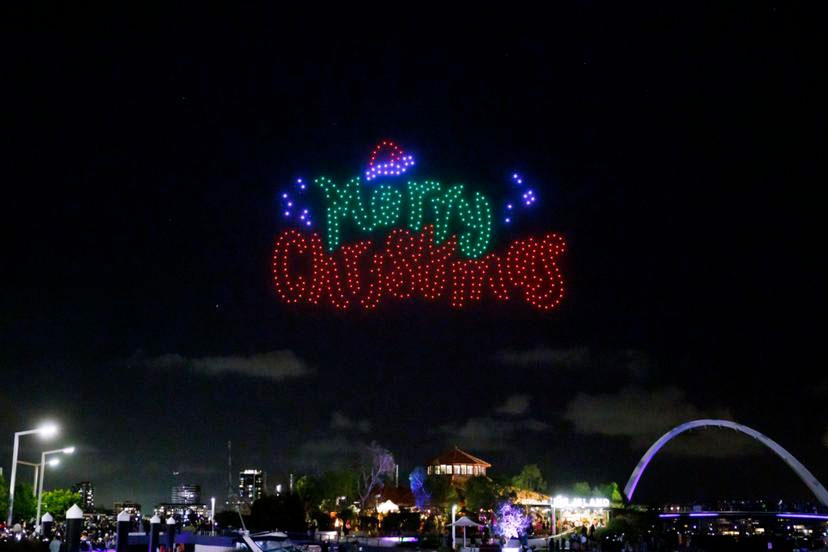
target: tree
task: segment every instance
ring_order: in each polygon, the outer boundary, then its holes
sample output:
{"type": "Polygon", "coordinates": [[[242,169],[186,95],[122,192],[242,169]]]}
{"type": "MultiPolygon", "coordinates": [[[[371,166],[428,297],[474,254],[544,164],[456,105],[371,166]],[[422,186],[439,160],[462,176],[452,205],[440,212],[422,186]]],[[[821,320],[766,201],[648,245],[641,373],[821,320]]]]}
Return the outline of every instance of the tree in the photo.
{"type": "Polygon", "coordinates": [[[3,517],[7,514],[8,508],[8,484],[5,479],[4,475],[0,472],[0,513],[3,517]]]}
{"type": "Polygon", "coordinates": [[[503,536],[507,539],[516,538],[525,533],[531,523],[531,519],[524,512],[521,508],[505,500],[497,510],[497,515],[495,529],[496,533],[503,536]]]}
{"type": "Polygon", "coordinates": [[[395,468],[395,463],[393,455],[386,449],[373,441],[364,451],[359,470],[359,485],[358,490],[360,507],[364,510],[372,496],[383,488],[385,478],[390,476],[393,472],[395,468]]]}
{"type": "Polygon", "coordinates": [[[303,475],[297,479],[294,487],[297,494],[304,503],[305,510],[309,513],[319,509],[324,499],[322,488],[318,479],[311,475],[303,475]]]}
{"type": "Polygon", "coordinates": [[[613,508],[619,508],[623,506],[624,498],[620,491],[619,486],[616,482],[611,482],[606,484],[596,486],[593,492],[593,496],[597,497],[608,498],[613,508]]]}
{"type": "Polygon", "coordinates": [[[432,499],[425,486],[427,476],[426,471],[421,467],[416,467],[409,475],[409,483],[411,492],[414,495],[416,507],[422,510],[426,508],[432,499]]]}
{"type": "Polygon", "coordinates": [[[538,492],[544,491],[546,487],[546,483],[539,468],[536,464],[530,464],[524,466],[519,474],[512,479],[512,484],[517,487],[523,490],[538,492]]]}
{"type": "Polygon", "coordinates": [[[241,522],[240,516],[237,511],[229,510],[224,510],[215,514],[215,522],[219,527],[224,528],[241,527],[241,522]]]}
{"type": "Polygon", "coordinates": [[[67,489],[56,489],[49,491],[44,491],[42,497],[42,506],[41,511],[44,515],[47,511],[57,519],[64,519],[66,511],[74,504],[79,503],[81,499],[80,494],[67,489]]]}
{"type": "Polygon", "coordinates": [[[358,490],[359,474],[354,469],[345,468],[337,470],[331,470],[324,473],[320,479],[321,493],[325,501],[325,505],[330,512],[336,510],[340,498],[344,497],[343,501],[347,503],[353,502],[358,497],[358,490]]]}
{"type": "Polygon", "coordinates": [[[572,491],[574,496],[586,498],[592,496],[592,490],[590,485],[586,482],[576,482],[573,486],[572,491]]]}
{"type": "Polygon", "coordinates": [[[24,520],[28,521],[33,519],[36,515],[36,499],[34,494],[32,485],[25,483],[17,483],[15,487],[14,504],[14,520],[24,520]]]}
{"type": "Polygon", "coordinates": [[[477,512],[481,510],[493,510],[498,502],[504,498],[505,489],[490,478],[483,476],[476,476],[468,479],[464,489],[465,503],[468,510],[477,512]]]}
{"type": "Polygon", "coordinates": [[[426,479],[424,487],[431,498],[431,505],[445,512],[449,510],[452,504],[457,503],[459,499],[456,489],[451,483],[451,478],[439,475],[429,475],[426,479]]]}
{"type": "Polygon", "coordinates": [[[278,529],[290,531],[305,531],[307,527],[304,507],[301,498],[295,493],[276,495],[268,495],[256,500],[252,505],[250,521],[251,528],[259,530],[267,530],[278,529]]]}

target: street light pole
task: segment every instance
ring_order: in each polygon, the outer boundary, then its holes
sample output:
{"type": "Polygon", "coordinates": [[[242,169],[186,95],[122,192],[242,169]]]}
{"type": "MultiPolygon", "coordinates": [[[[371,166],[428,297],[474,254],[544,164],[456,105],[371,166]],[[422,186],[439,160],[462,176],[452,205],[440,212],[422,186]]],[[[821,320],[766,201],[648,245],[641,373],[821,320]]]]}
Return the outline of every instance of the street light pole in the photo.
{"type": "MultiPolygon", "coordinates": [[[[41,527],[41,518],[40,520],[42,502],[43,482],[45,478],[45,474],[46,456],[60,453],[65,454],[70,454],[74,452],[74,447],[66,447],[66,448],[51,450],[42,452],[41,459],[41,472],[37,494],[37,514],[35,525],[38,529],[41,527]]],[[[51,466],[57,464],[58,460],[54,459],[49,462],[51,466]]]]}
{"type": "Polygon", "coordinates": [[[11,527],[13,520],[14,496],[16,480],[16,472],[18,460],[19,444],[19,440],[20,436],[35,434],[39,434],[45,438],[51,437],[57,433],[58,429],[54,424],[49,424],[30,430],[15,432],[14,437],[12,468],[10,476],[10,482],[9,499],[7,521],[7,526],[11,527]]]}
{"type": "Polygon", "coordinates": [[[14,496],[17,462],[19,446],[19,438],[21,434],[26,434],[26,432],[17,432],[14,434],[13,457],[12,468],[10,478],[10,485],[9,498],[7,522],[7,527],[12,527],[12,521],[14,500],[14,496]]]}
{"type": "Polygon", "coordinates": [[[456,550],[456,525],[455,527],[457,506],[455,503],[452,507],[452,551],[456,550]]]}
{"type": "Polygon", "coordinates": [[[215,512],[215,504],[216,500],[215,497],[211,497],[211,513],[210,517],[211,525],[211,535],[215,535],[215,518],[214,520],[215,512]]]}

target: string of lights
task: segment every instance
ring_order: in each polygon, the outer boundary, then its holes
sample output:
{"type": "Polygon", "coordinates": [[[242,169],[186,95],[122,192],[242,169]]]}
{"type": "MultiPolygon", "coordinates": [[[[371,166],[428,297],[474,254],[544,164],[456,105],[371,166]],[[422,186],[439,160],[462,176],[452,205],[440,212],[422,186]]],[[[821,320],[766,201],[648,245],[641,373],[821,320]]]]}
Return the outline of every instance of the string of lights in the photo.
{"type": "Polygon", "coordinates": [[[389,140],[382,140],[372,151],[369,158],[368,168],[365,173],[366,180],[371,181],[381,176],[398,176],[406,172],[408,168],[414,164],[414,160],[412,155],[405,155],[403,149],[389,140]],[[387,158],[382,158],[382,162],[378,162],[378,159],[382,153],[387,153],[387,158]]]}
{"type": "Polygon", "coordinates": [[[521,195],[520,200],[516,201],[512,199],[507,199],[504,209],[504,224],[509,225],[514,222],[519,212],[517,206],[522,205],[524,209],[529,208],[534,206],[537,200],[537,196],[532,188],[523,188],[523,177],[516,172],[512,174],[512,185],[517,188],[521,195]]]}
{"type": "Polygon", "coordinates": [[[324,250],[321,237],[315,233],[308,235],[293,229],[286,230],[276,240],[273,257],[273,275],[277,295],[287,304],[305,303],[317,305],[324,300],[339,309],[347,309],[356,300],[366,310],[376,308],[384,299],[405,300],[417,297],[432,301],[447,296],[452,307],[459,308],[481,302],[486,288],[494,299],[504,302],[511,297],[511,291],[523,291],[520,295],[525,302],[540,310],[555,309],[564,297],[564,282],[558,263],[565,251],[565,242],[561,236],[551,233],[539,239],[532,237],[512,242],[503,254],[492,253],[481,259],[457,259],[457,238],[453,236],[441,244],[437,244],[435,227],[429,224],[418,234],[406,229],[394,229],[387,236],[382,250],[372,251],[372,242],[366,240],[346,245],[332,255],[324,250]]]}
{"type": "MultiPolygon", "coordinates": [[[[464,257],[475,258],[485,253],[489,246],[493,232],[491,203],[485,194],[474,192],[471,200],[466,198],[464,185],[458,184],[442,191],[439,182],[431,181],[420,183],[412,181],[408,183],[408,211],[409,229],[421,228],[426,216],[426,203],[430,205],[436,229],[436,242],[441,243],[450,235],[453,223],[458,222],[464,231],[459,233],[459,248],[464,257]]],[[[378,228],[392,227],[400,222],[404,195],[401,191],[389,185],[379,185],[370,190],[369,208],[366,209],[359,177],[352,178],[343,185],[338,185],[330,178],[320,177],[313,181],[322,190],[326,205],[327,238],[326,244],[329,251],[335,251],[340,245],[343,224],[349,220],[354,227],[363,232],[370,232],[378,228]]]]}

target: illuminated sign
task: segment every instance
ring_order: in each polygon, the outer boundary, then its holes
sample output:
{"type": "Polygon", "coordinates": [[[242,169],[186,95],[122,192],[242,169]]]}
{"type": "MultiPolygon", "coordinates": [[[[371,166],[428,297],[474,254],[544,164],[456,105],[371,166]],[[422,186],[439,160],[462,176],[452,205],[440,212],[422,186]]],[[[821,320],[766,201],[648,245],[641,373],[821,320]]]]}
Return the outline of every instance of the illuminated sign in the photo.
{"type": "MultiPolygon", "coordinates": [[[[494,240],[493,208],[490,199],[480,191],[470,191],[462,184],[444,185],[434,180],[411,181],[395,186],[392,182],[414,165],[414,158],[391,141],[383,141],[372,152],[365,175],[366,184],[358,176],[340,183],[326,177],[318,177],[310,184],[299,178],[293,191],[283,191],[280,198],[285,219],[297,227],[284,230],[277,238],[273,255],[274,284],[279,297],[286,303],[329,304],[340,309],[359,308],[370,310],[384,302],[417,298],[433,301],[445,299],[456,309],[480,302],[485,298],[506,301],[516,297],[541,310],[554,309],[564,297],[564,281],[558,264],[566,248],[565,240],[556,233],[515,239],[499,252],[491,250],[494,240]],[[313,217],[306,197],[309,189],[317,191],[324,202],[324,216],[313,217]],[[324,221],[324,235],[313,231],[311,219],[324,221]],[[378,231],[385,232],[384,240],[375,243],[370,237],[378,231]],[[345,236],[355,235],[361,239],[345,243],[345,236]]],[[[522,208],[532,207],[537,199],[534,190],[522,190],[522,208]]],[[[511,224],[516,214],[513,203],[507,203],[504,224],[511,224]]],[[[522,179],[515,173],[512,178],[514,186],[522,186],[522,179]]]]}
{"type": "Polygon", "coordinates": [[[561,509],[572,508],[608,508],[610,505],[610,500],[607,498],[574,498],[558,495],[552,501],[552,507],[561,509]]]}

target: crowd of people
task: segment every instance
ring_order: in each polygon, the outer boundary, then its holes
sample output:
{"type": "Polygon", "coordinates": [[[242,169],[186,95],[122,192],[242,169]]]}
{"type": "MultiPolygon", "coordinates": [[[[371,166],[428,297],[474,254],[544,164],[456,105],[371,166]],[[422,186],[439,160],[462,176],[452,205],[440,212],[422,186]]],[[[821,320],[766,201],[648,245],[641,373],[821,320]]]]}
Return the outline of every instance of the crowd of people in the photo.
{"type": "MultiPolygon", "coordinates": [[[[65,523],[55,523],[50,539],[35,532],[35,527],[27,522],[19,523],[7,526],[3,521],[0,525],[0,543],[14,543],[34,545],[41,544],[48,544],[50,552],[65,552],[64,536],[65,532],[65,523]]],[[[90,552],[94,550],[106,550],[115,548],[116,530],[115,523],[105,516],[85,519],[80,538],[80,552],[90,552]]]]}

